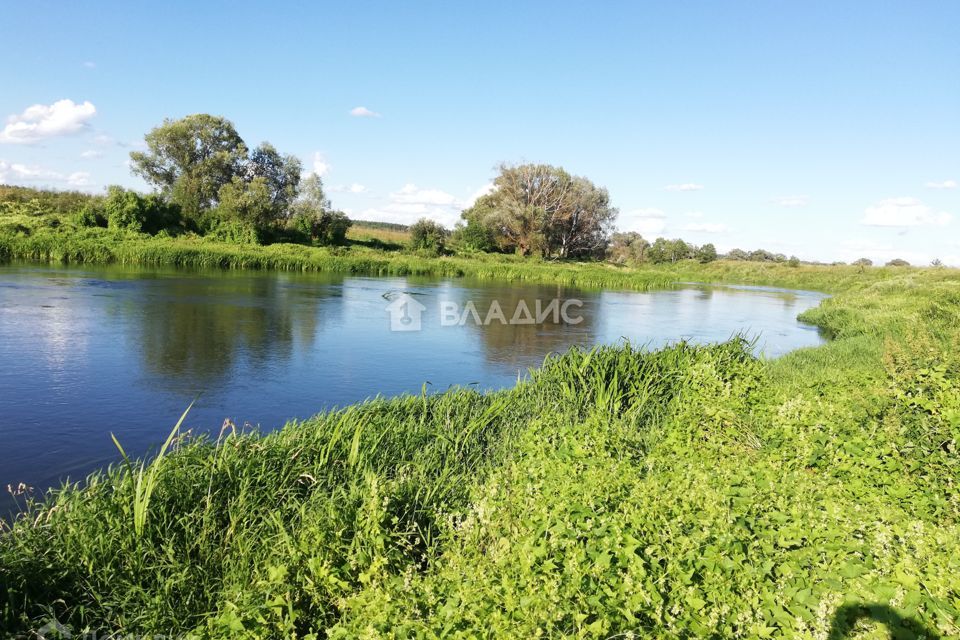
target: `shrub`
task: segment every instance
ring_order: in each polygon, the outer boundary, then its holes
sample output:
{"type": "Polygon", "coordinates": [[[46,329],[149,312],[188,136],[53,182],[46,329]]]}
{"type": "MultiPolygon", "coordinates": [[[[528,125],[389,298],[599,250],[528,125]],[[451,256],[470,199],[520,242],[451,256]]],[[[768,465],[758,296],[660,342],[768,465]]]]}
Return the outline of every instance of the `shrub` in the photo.
{"type": "Polygon", "coordinates": [[[475,251],[490,252],[496,249],[496,245],[494,235],[492,230],[477,221],[473,219],[468,219],[466,224],[458,224],[453,233],[451,239],[458,248],[470,251],[475,251]]]}
{"type": "Polygon", "coordinates": [[[153,234],[162,229],[179,225],[181,219],[179,207],[167,201],[163,196],[156,194],[142,195],[135,191],[118,186],[109,186],[104,208],[109,227],[153,234]]]}
{"type": "Polygon", "coordinates": [[[442,253],[445,248],[445,241],[448,232],[443,226],[436,222],[425,218],[422,218],[410,227],[410,245],[413,250],[418,251],[424,251],[436,255],[442,253]]]}

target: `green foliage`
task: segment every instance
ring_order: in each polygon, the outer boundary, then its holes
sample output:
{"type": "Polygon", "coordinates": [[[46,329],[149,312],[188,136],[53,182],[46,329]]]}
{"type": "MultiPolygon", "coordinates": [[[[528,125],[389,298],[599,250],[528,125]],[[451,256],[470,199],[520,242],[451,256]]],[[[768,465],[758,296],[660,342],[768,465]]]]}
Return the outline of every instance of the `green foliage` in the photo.
{"type": "Polygon", "coordinates": [[[231,122],[223,118],[204,114],[193,114],[177,120],[166,119],[163,124],[150,131],[145,137],[148,150],[144,152],[135,151],[130,154],[134,172],[159,189],[181,207],[187,216],[196,217],[216,205],[220,189],[239,174],[247,154],[247,148],[231,122]]]}
{"type": "Polygon", "coordinates": [[[300,195],[291,208],[292,214],[287,223],[287,228],[300,236],[302,241],[313,242],[322,245],[343,245],[346,241],[347,232],[353,223],[349,219],[343,212],[331,210],[330,202],[325,195],[321,178],[315,174],[311,174],[303,183],[300,195]]]}
{"type": "MultiPolygon", "coordinates": [[[[179,207],[168,202],[159,194],[142,195],[135,191],[116,186],[110,186],[103,207],[110,228],[155,234],[161,230],[177,227],[180,222],[179,207]]],[[[98,222],[96,212],[82,213],[84,226],[95,226],[85,223],[91,220],[98,222]]]]}
{"type": "Polygon", "coordinates": [[[451,235],[451,242],[460,250],[480,252],[489,252],[496,249],[496,243],[493,230],[477,221],[475,218],[470,218],[464,223],[458,223],[451,235]]]}
{"type": "Polygon", "coordinates": [[[254,177],[250,181],[236,176],[231,182],[224,185],[219,191],[219,204],[213,215],[219,220],[238,222],[257,230],[261,232],[272,227],[278,219],[278,212],[274,207],[272,193],[266,179],[262,177],[254,177]]]}
{"type": "Polygon", "coordinates": [[[425,252],[429,254],[438,255],[444,251],[448,232],[443,226],[436,222],[423,217],[410,227],[410,246],[412,250],[425,252]]]}
{"type": "Polygon", "coordinates": [[[893,259],[887,262],[885,266],[892,267],[897,267],[910,266],[909,262],[905,260],[897,258],[898,259],[893,259]]]}
{"type": "Polygon", "coordinates": [[[646,261],[647,257],[646,253],[650,246],[649,242],[636,232],[619,232],[612,235],[607,247],[607,259],[616,264],[638,265],[646,261]]]}
{"type": "Polygon", "coordinates": [[[695,257],[699,262],[704,264],[715,261],[718,256],[715,246],[710,243],[706,243],[695,250],[695,257]]]}
{"type": "Polygon", "coordinates": [[[669,240],[662,238],[658,238],[649,248],[646,253],[648,260],[654,264],[673,263],[683,260],[689,259],[694,256],[694,249],[689,245],[680,239],[669,240]]]}
{"type": "MultiPolygon", "coordinates": [[[[955,494],[957,442],[960,437],[959,277],[932,270],[860,281],[857,270],[849,267],[830,307],[843,313],[820,316],[842,338],[771,362],[755,359],[743,339],[705,348],[682,343],[652,353],[623,344],[553,356],[515,388],[486,395],[463,389],[374,401],[324,414],[269,434],[225,432],[215,441],[178,437],[156,469],[148,510],[139,532],[131,525],[138,493],[139,467],[116,466],[31,505],[0,540],[0,618],[13,633],[35,631],[53,611],[71,628],[118,634],[182,633],[205,638],[324,637],[716,637],[828,637],[839,629],[861,638],[875,618],[905,636],[960,635],[956,577],[960,571],[960,507],[955,494]]],[[[795,278],[828,271],[757,263],[749,266],[795,278]]],[[[730,265],[686,263],[711,275],[730,265]]]]}
{"type": "Polygon", "coordinates": [[[583,177],[571,175],[561,168],[543,164],[527,164],[512,166],[504,164],[499,167],[499,174],[494,181],[495,190],[477,199],[473,206],[461,213],[467,224],[486,228],[502,251],[514,251],[522,255],[536,254],[545,257],[573,258],[595,257],[603,255],[617,209],[611,206],[608,191],[583,177]]]}
{"type": "Polygon", "coordinates": [[[76,226],[81,227],[108,227],[108,220],[98,207],[86,205],[73,215],[73,221],[76,226]]]}

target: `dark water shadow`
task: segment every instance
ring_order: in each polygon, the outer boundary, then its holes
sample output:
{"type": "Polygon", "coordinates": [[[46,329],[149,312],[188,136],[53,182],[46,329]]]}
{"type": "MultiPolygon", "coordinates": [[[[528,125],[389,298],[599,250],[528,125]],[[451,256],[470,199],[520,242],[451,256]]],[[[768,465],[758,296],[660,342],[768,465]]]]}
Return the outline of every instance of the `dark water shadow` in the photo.
{"type": "Polygon", "coordinates": [[[914,618],[903,616],[887,605],[875,604],[848,604],[840,607],[834,615],[828,639],[833,640],[842,640],[850,637],[857,623],[862,620],[869,620],[882,624],[886,627],[891,640],[914,640],[922,638],[928,640],[939,640],[940,636],[934,631],[914,618]]]}

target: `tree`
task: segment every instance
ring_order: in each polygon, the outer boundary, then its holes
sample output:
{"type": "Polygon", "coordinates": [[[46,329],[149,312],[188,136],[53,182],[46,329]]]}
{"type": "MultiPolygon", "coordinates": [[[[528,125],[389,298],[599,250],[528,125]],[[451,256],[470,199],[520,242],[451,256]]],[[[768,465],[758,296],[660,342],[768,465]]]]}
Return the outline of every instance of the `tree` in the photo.
{"type": "Polygon", "coordinates": [[[162,230],[180,226],[180,212],[178,207],[167,201],[163,196],[156,194],[145,195],[115,185],[108,187],[108,193],[102,205],[109,227],[155,234],[162,230]]]}
{"type": "Polygon", "coordinates": [[[132,170],[157,188],[179,206],[190,217],[200,216],[218,204],[221,189],[239,175],[246,159],[247,149],[231,122],[223,118],[206,114],[194,114],[178,120],[168,120],[145,135],[147,152],[131,152],[132,170]]]}
{"type": "Polygon", "coordinates": [[[496,242],[492,230],[479,222],[475,219],[470,219],[465,222],[458,223],[452,234],[452,239],[458,248],[474,251],[490,252],[496,248],[496,242]]]}
{"type": "Polygon", "coordinates": [[[885,266],[892,267],[901,267],[910,266],[910,264],[907,260],[896,258],[898,259],[893,259],[887,262],[885,266]]]}
{"type": "Polygon", "coordinates": [[[728,260],[745,261],[749,259],[749,255],[744,250],[738,249],[733,249],[727,253],[725,257],[728,260]]]}
{"type": "Polygon", "coordinates": [[[852,263],[854,266],[858,266],[862,268],[864,267],[873,266],[873,261],[868,258],[861,258],[856,260],[852,263]]]}
{"type": "Polygon", "coordinates": [[[276,220],[276,211],[273,204],[272,193],[266,179],[262,177],[256,177],[248,181],[236,175],[231,182],[222,186],[219,192],[219,205],[217,209],[218,217],[225,221],[237,221],[249,226],[257,231],[258,235],[272,225],[276,220]]]}
{"type": "Polygon", "coordinates": [[[605,248],[617,210],[611,206],[608,192],[582,177],[572,176],[561,168],[542,164],[526,164],[515,166],[501,165],[494,181],[495,190],[477,200],[473,207],[463,212],[462,216],[468,223],[472,221],[490,229],[502,249],[515,251],[523,255],[539,252],[546,257],[554,256],[562,258],[601,254],[605,248]]]}
{"type": "Polygon", "coordinates": [[[422,218],[410,226],[410,245],[412,249],[417,250],[425,251],[437,254],[441,253],[444,249],[447,232],[443,226],[436,222],[426,218],[422,218]]]}
{"type": "Polygon", "coordinates": [[[285,214],[298,194],[298,189],[301,179],[302,164],[299,159],[291,155],[281,155],[269,142],[264,142],[253,151],[245,167],[246,180],[251,181],[258,177],[263,178],[270,193],[271,201],[278,215],[285,214]]]}
{"type": "Polygon", "coordinates": [[[325,194],[321,178],[314,173],[303,180],[298,197],[291,205],[288,226],[301,234],[310,240],[323,244],[343,244],[346,239],[346,234],[352,223],[344,213],[332,210],[330,201],[325,194]]]}
{"type": "Polygon", "coordinates": [[[711,243],[707,243],[698,248],[695,253],[697,260],[701,263],[708,263],[716,260],[718,256],[715,246],[711,243]]]}
{"type": "Polygon", "coordinates": [[[647,258],[646,253],[651,244],[637,232],[620,232],[612,234],[607,247],[607,259],[617,264],[638,264],[644,262],[647,258]]]}

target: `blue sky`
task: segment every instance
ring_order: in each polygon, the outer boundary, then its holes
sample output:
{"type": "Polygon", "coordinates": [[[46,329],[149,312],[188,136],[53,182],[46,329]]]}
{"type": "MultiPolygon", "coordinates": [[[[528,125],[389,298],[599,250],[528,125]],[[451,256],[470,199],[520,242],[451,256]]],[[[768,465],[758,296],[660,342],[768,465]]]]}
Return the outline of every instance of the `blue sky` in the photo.
{"type": "Polygon", "coordinates": [[[622,229],[716,244],[720,249],[761,247],[810,259],[903,258],[922,264],[936,257],[960,264],[960,2],[659,2],[203,3],[64,3],[6,3],[1,26],[5,62],[0,73],[0,182],[93,190],[115,183],[146,188],[124,164],[147,130],[168,118],[204,111],[230,118],[250,147],[266,139],[320,172],[336,206],[359,218],[409,222],[425,215],[452,225],[461,209],[488,186],[497,163],[530,161],[554,163],[610,189],[622,229]]]}

